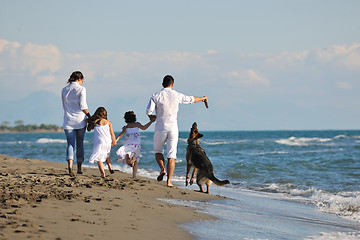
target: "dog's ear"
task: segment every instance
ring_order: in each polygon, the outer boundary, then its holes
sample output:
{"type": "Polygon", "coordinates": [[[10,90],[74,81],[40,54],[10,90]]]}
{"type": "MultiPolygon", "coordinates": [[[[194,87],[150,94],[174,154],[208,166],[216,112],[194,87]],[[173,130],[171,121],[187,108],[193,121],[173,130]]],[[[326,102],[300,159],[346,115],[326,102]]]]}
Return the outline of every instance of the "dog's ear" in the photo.
{"type": "Polygon", "coordinates": [[[203,137],[203,134],[199,133],[197,136],[198,139],[203,137]]]}

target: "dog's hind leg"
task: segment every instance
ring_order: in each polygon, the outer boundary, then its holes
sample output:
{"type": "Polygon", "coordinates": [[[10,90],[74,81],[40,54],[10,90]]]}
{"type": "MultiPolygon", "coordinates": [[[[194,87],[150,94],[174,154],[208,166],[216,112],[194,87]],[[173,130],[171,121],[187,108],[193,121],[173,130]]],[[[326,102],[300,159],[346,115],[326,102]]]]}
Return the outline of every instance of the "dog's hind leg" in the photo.
{"type": "Polygon", "coordinates": [[[203,174],[204,174],[202,170],[201,172],[201,169],[200,169],[197,174],[196,178],[196,182],[200,189],[199,192],[204,192],[202,185],[203,183],[204,185],[204,179],[205,181],[203,174]]]}
{"type": "Polygon", "coordinates": [[[207,180],[209,181],[205,181],[207,182],[205,183],[207,187],[207,189],[206,193],[209,194],[210,193],[209,189],[212,182],[210,181],[212,180],[207,180]]]}
{"type": "Polygon", "coordinates": [[[198,184],[199,188],[200,188],[199,192],[204,192],[202,185],[198,184]]]}

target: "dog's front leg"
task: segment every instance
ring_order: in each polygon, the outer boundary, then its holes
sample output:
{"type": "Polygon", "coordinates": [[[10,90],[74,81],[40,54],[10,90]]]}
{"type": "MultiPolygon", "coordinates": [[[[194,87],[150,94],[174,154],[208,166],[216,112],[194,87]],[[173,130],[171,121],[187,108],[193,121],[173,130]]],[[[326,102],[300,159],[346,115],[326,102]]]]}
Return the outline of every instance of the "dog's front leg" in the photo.
{"type": "Polygon", "coordinates": [[[196,174],[197,169],[194,165],[194,167],[190,181],[190,185],[192,185],[194,181],[195,174],[196,174]]]}
{"type": "Polygon", "coordinates": [[[191,168],[191,164],[187,164],[187,169],[186,178],[185,185],[188,186],[189,177],[191,168]]]}
{"type": "Polygon", "coordinates": [[[189,157],[187,152],[186,156],[187,162],[187,167],[186,178],[185,185],[188,186],[189,176],[191,168],[190,158],[189,160],[188,156],[189,157]]]}

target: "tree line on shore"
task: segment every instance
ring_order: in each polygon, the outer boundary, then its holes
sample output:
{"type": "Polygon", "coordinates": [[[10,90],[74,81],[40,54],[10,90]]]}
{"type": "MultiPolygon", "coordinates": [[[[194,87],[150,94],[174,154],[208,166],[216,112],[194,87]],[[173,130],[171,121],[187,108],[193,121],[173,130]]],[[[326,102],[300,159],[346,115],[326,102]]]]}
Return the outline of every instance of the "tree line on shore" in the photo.
{"type": "Polygon", "coordinates": [[[39,125],[35,124],[26,124],[26,126],[22,120],[18,120],[14,122],[14,126],[11,126],[9,121],[3,121],[0,125],[0,131],[9,131],[22,132],[41,131],[58,131],[62,129],[58,126],[54,124],[43,124],[39,125]]]}

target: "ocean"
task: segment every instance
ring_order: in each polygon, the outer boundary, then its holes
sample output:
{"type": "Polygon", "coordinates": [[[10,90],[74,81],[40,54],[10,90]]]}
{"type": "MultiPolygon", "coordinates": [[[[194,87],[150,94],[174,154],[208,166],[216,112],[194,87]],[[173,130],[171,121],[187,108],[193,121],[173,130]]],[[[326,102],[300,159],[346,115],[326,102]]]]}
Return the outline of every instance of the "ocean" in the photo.
{"type": "MultiPolygon", "coordinates": [[[[360,130],[321,130],[316,131],[226,131],[202,132],[201,144],[213,164],[216,177],[222,180],[227,179],[232,183],[221,188],[211,184],[210,193],[227,197],[223,200],[201,202],[195,201],[161,200],[197,208],[200,211],[215,216],[218,220],[202,221],[195,223],[186,223],[180,226],[192,233],[196,239],[360,239],[360,130]]],[[[17,157],[61,162],[65,162],[66,139],[64,133],[2,133],[0,137],[0,153],[17,157]]],[[[153,155],[153,133],[144,131],[141,136],[142,140],[142,154],[137,175],[153,178],[157,177],[159,169],[153,155]]],[[[173,183],[180,187],[198,190],[197,184],[185,187],[186,162],[185,158],[188,132],[180,132],[180,136],[173,183]]],[[[116,147],[112,148],[111,156],[114,168],[131,174],[131,168],[117,162],[116,150],[122,145],[122,138],[116,147]]],[[[93,132],[85,134],[85,166],[96,167],[87,163],[92,150],[93,132]]]]}

